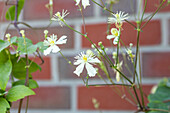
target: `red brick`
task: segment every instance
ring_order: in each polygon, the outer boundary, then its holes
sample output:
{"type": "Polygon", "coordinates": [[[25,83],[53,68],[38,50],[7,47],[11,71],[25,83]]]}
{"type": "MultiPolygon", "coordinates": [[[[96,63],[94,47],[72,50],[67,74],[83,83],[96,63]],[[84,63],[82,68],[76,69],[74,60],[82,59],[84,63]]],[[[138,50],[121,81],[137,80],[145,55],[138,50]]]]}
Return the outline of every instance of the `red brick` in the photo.
{"type": "MultiPolygon", "coordinates": [[[[46,7],[44,7],[46,6],[44,5],[48,3],[48,0],[30,0],[26,1],[24,8],[24,19],[28,20],[41,19],[41,20],[44,19],[50,19],[49,13],[46,7]]],[[[55,13],[59,11],[62,11],[62,9],[68,10],[71,13],[67,16],[72,18],[76,17],[80,17],[81,15],[79,11],[78,12],[78,8],[79,7],[75,6],[76,1],[75,3],[74,0],[54,0],[54,8],[53,12],[55,13]]],[[[93,8],[91,4],[91,7],[87,7],[85,11],[84,9],[84,15],[87,16],[92,16],[93,14],[93,10],[92,12],[93,8]]]]}
{"type": "MultiPolygon", "coordinates": [[[[112,11],[114,12],[118,11],[122,11],[128,13],[128,14],[132,14],[136,13],[137,10],[135,9],[137,8],[136,5],[136,0],[119,0],[119,3],[115,4],[113,4],[112,11]]],[[[110,14],[108,11],[104,11],[101,7],[101,10],[100,10],[102,13],[102,15],[106,15],[109,16],[110,14]]],[[[109,9],[110,5],[107,5],[107,9],[109,9]]],[[[103,0],[105,1],[107,0],[103,0]]]]}
{"type": "Polygon", "coordinates": [[[153,53],[143,53],[142,62],[143,60],[142,68],[143,66],[143,75],[146,77],[170,77],[170,52],[157,52],[153,53]]]}
{"type": "MultiPolygon", "coordinates": [[[[40,80],[50,80],[51,78],[51,62],[50,64],[51,60],[49,57],[43,57],[44,63],[45,64],[40,65],[42,70],[40,71],[39,69],[36,73],[35,71],[32,75],[33,77],[33,79],[40,80]]],[[[38,57],[34,59],[34,62],[38,63],[36,64],[41,64],[42,63],[40,57],[39,59],[38,57]]]]}
{"type": "MultiPolygon", "coordinates": [[[[79,87],[78,88],[78,109],[85,110],[94,110],[94,106],[92,102],[92,98],[98,99],[97,100],[100,104],[100,109],[103,110],[134,110],[138,109],[136,107],[125,100],[123,99],[115,93],[116,91],[114,87],[113,88],[113,89],[110,87],[92,87],[89,88],[81,86],[79,87]]],[[[144,85],[143,88],[145,94],[148,95],[150,92],[151,87],[152,89],[152,85],[144,85]]],[[[128,95],[126,90],[125,94],[127,94],[127,97],[129,97],[129,93],[128,95]]],[[[118,86],[117,88],[120,89],[122,88],[118,86]]],[[[130,99],[132,100],[132,98],[129,98],[130,99]]]]}
{"type": "MultiPolygon", "coordinates": [[[[32,96],[30,96],[29,105],[29,109],[70,109],[70,100],[71,102],[70,95],[71,95],[70,92],[70,88],[68,87],[63,86],[59,87],[59,86],[57,87],[41,87],[36,89],[35,91],[36,95],[32,96]]],[[[12,106],[14,107],[12,108],[17,108],[19,104],[19,101],[15,102],[12,106]]],[[[26,99],[24,99],[23,108],[26,108],[24,107],[26,103],[26,99]]]]}
{"type": "Polygon", "coordinates": [[[5,2],[0,1],[0,22],[2,22],[6,21],[5,16],[6,16],[6,12],[9,7],[10,6],[6,6],[5,3],[5,2]]]}
{"type": "MultiPolygon", "coordinates": [[[[143,28],[143,32],[141,32],[140,39],[140,45],[145,46],[156,45],[160,44],[161,40],[161,28],[160,21],[158,20],[152,20],[148,25],[143,28]]],[[[111,47],[111,45],[108,39],[106,39],[107,34],[106,36],[107,25],[104,23],[100,23],[102,24],[90,24],[86,26],[86,30],[88,34],[87,35],[92,41],[92,42],[97,44],[100,41],[102,41],[104,45],[104,46],[111,47]]],[[[121,38],[126,45],[129,45],[129,43],[134,43],[132,44],[136,45],[137,39],[137,32],[130,24],[126,23],[124,23],[123,28],[123,30],[121,34],[121,38]]],[[[82,46],[86,48],[89,47],[91,47],[91,43],[85,38],[83,36],[82,41],[82,46]]],[[[133,23],[135,24],[134,21],[133,23]]]]}
{"type": "MultiPolygon", "coordinates": [[[[49,30],[49,32],[48,36],[54,34],[58,36],[58,38],[62,36],[62,35],[66,35],[68,40],[67,39],[67,44],[61,45],[62,48],[69,48],[69,49],[74,47],[74,39],[73,30],[72,32],[69,28],[65,27],[60,27],[61,26],[57,27],[51,27],[46,30],[49,30]]],[[[46,29],[38,29],[37,27],[37,30],[31,29],[25,29],[24,28],[26,37],[32,40],[34,44],[40,41],[44,41],[44,30],[46,29]]],[[[12,36],[19,36],[16,30],[15,29],[11,29],[7,31],[8,34],[8,31],[11,35],[12,36]]]]}
{"type": "MultiPolygon", "coordinates": [[[[157,8],[158,8],[162,1],[163,0],[147,0],[146,12],[155,12],[157,8]]],[[[167,1],[169,0],[166,0],[164,4],[164,5],[166,7],[164,7],[159,11],[162,12],[169,12],[170,10],[170,5],[166,5],[165,4],[167,4],[167,1]]],[[[145,3],[144,2],[144,4],[145,4],[145,3]]],[[[144,8],[144,5],[143,6],[144,8]]]]}

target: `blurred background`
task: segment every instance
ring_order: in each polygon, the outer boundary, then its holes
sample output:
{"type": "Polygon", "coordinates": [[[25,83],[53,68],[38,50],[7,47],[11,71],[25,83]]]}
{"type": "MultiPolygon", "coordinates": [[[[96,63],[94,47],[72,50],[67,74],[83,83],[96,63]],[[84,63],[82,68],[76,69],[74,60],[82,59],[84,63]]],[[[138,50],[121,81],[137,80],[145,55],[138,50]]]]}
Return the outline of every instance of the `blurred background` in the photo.
{"type": "MultiPolygon", "coordinates": [[[[47,56],[43,56],[45,62],[42,66],[42,71],[33,73],[33,79],[38,80],[39,88],[35,90],[37,96],[31,96],[30,99],[29,109],[28,113],[101,113],[100,109],[105,113],[131,113],[137,108],[120,97],[109,87],[85,87],[82,80],[73,73],[74,69],[68,64],[60,54],[51,54],[47,56]],[[92,102],[92,98],[94,98],[100,103],[99,110],[96,110],[92,102]]],[[[143,81],[143,87],[145,95],[149,94],[153,85],[158,83],[161,78],[166,77],[170,77],[170,5],[162,9],[158,13],[148,25],[144,28],[140,38],[140,46],[143,81]]],[[[54,22],[48,27],[50,20],[50,16],[48,10],[45,6],[50,1],[46,0],[25,0],[24,8],[18,21],[28,23],[32,28],[26,26],[21,24],[19,25],[20,29],[24,29],[26,33],[26,37],[32,39],[34,43],[44,40],[44,30],[47,29],[50,34],[55,34],[59,37],[66,34],[68,38],[67,44],[62,46],[61,52],[72,61],[76,55],[85,50],[91,48],[91,45],[87,39],[72,31],[65,26],[61,27],[58,22],[54,22]]],[[[107,32],[107,20],[108,12],[103,10],[98,6],[91,2],[90,1],[90,6],[83,10],[85,18],[87,36],[96,44],[100,41],[102,41],[104,46],[110,49],[106,52],[111,55],[115,48],[111,45],[110,41],[106,39],[107,32]]],[[[71,13],[65,18],[67,23],[77,30],[83,32],[83,24],[80,12],[79,12],[74,0],[54,0],[53,13],[55,13],[64,9],[71,13]]],[[[124,11],[130,15],[129,21],[134,22],[137,15],[138,11],[143,11],[143,0],[142,1],[142,7],[140,7],[140,0],[121,0],[113,6],[113,11],[124,11]]],[[[0,0],[0,13],[1,17],[0,26],[0,38],[3,38],[5,33],[11,33],[12,36],[18,36],[17,32],[13,25],[10,26],[7,31],[7,26],[9,25],[9,21],[5,20],[5,11],[9,8],[5,4],[5,0],[0,0]]],[[[127,46],[132,42],[135,46],[136,38],[136,30],[130,25],[124,22],[122,34],[122,39],[127,46]]],[[[160,0],[148,0],[145,17],[153,13],[159,5],[160,0]]],[[[104,83],[98,77],[90,78],[89,83],[95,84],[104,83]]],[[[17,102],[13,105],[13,111],[12,113],[17,111],[16,109],[18,105],[17,102]]],[[[39,64],[42,62],[37,57],[35,61],[39,64]]],[[[96,0],[99,4],[100,0],[96,0]]],[[[130,63],[128,67],[132,67],[130,63]]],[[[112,76],[116,76],[114,72],[112,76]]],[[[107,1],[103,0],[104,4],[107,1]]],[[[135,47],[133,49],[135,52],[135,47]]],[[[29,57],[33,57],[33,55],[29,57]]]]}

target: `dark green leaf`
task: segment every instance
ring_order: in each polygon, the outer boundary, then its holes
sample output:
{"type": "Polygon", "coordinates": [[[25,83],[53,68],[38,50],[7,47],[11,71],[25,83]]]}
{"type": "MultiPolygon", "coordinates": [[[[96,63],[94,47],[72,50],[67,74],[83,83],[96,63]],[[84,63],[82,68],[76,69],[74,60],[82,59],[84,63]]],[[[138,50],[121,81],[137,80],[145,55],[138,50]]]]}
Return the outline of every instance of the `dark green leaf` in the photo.
{"type": "Polygon", "coordinates": [[[35,92],[33,91],[29,88],[23,85],[19,85],[12,87],[8,92],[8,94],[6,96],[7,100],[11,102],[18,101],[16,100],[22,99],[27,96],[34,95],[35,95],[35,92]]]}
{"type": "Polygon", "coordinates": [[[150,94],[148,97],[148,99],[150,102],[155,101],[163,101],[170,100],[170,88],[166,87],[158,87],[155,93],[154,94],[150,94]]]}
{"type": "Polygon", "coordinates": [[[0,97],[0,113],[6,113],[7,108],[10,108],[10,106],[8,102],[5,98],[0,97]]]}
{"type": "MultiPolygon", "coordinates": [[[[6,48],[10,45],[9,41],[5,40],[4,42],[4,40],[0,40],[0,52],[6,48]]],[[[11,44],[15,43],[17,38],[18,37],[12,37],[11,40],[11,44]]]]}
{"type": "MultiPolygon", "coordinates": [[[[29,88],[34,89],[39,87],[36,81],[35,80],[29,79],[29,88]]],[[[13,83],[12,86],[23,85],[25,84],[25,78],[24,80],[20,80],[13,83]]]]}
{"type": "Polygon", "coordinates": [[[24,43],[24,38],[20,37],[18,39],[18,46],[17,51],[19,51],[21,55],[24,54],[34,54],[32,53],[36,52],[37,48],[37,45],[33,45],[32,41],[30,39],[26,38],[25,37],[25,41],[24,43]],[[25,45],[25,43],[26,43],[26,44],[25,45]]]}
{"type": "MultiPolygon", "coordinates": [[[[164,103],[159,101],[155,101],[148,104],[148,105],[150,109],[155,109],[153,108],[163,110],[168,110],[168,106],[164,103]]],[[[148,113],[167,113],[169,112],[159,111],[154,110],[156,111],[151,111],[148,113]]]]}
{"type": "MultiPolygon", "coordinates": [[[[15,5],[12,6],[7,10],[6,15],[6,19],[8,20],[12,20],[12,22],[15,18],[15,5]]],[[[18,18],[24,5],[25,0],[19,0],[18,2],[18,6],[17,17],[17,21],[18,19],[18,18]]]]}
{"type": "MultiPolygon", "coordinates": [[[[21,58],[18,62],[18,58],[17,56],[16,58],[14,54],[11,58],[11,59],[13,66],[12,71],[12,75],[16,78],[21,79],[25,79],[26,75],[26,67],[25,69],[26,63],[26,59],[25,58],[21,58]]],[[[36,72],[38,69],[41,70],[40,66],[34,62],[33,63],[30,59],[29,61],[29,64],[31,64],[29,67],[29,75],[31,78],[31,73],[36,72]]]]}
{"type": "Polygon", "coordinates": [[[10,59],[8,59],[8,56],[5,50],[0,52],[0,56],[1,60],[0,61],[0,88],[3,90],[7,89],[6,88],[7,82],[8,84],[9,77],[11,73],[12,69],[12,64],[10,59]]]}
{"type": "Polygon", "coordinates": [[[0,89],[0,96],[2,96],[6,94],[7,92],[3,90],[0,89]]]}

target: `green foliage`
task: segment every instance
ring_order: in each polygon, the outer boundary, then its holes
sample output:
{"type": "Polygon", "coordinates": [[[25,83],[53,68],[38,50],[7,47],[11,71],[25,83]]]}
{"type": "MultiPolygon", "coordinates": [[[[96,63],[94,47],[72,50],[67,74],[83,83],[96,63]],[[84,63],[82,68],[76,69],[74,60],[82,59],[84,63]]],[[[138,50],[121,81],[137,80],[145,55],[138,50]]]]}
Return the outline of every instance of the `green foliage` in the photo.
{"type": "MultiPolygon", "coordinates": [[[[169,108],[170,106],[170,101],[169,103],[170,97],[170,77],[169,79],[165,78],[158,84],[158,86],[155,93],[154,94],[150,94],[148,97],[149,102],[148,106],[151,108],[160,109],[166,110],[170,110],[169,108]]],[[[152,111],[150,112],[148,113],[167,113],[169,112],[157,111],[152,111]]]]}
{"type": "MultiPolygon", "coordinates": [[[[34,89],[39,87],[36,81],[31,79],[29,79],[29,88],[34,89]]],[[[21,80],[20,80],[13,83],[12,86],[23,85],[25,84],[25,79],[21,80]]]]}
{"type": "Polygon", "coordinates": [[[5,95],[7,92],[3,90],[0,89],[0,97],[5,95]]]}
{"type": "MultiPolygon", "coordinates": [[[[7,10],[6,15],[6,19],[9,20],[13,21],[15,18],[15,5],[12,6],[7,10]]],[[[25,0],[20,0],[18,1],[18,5],[17,9],[18,7],[17,12],[17,21],[19,16],[21,12],[21,11],[23,8],[25,0]]]]}
{"type": "Polygon", "coordinates": [[[3,90],[7,89],[6,88],[7,82],[8,84],[9,77],[11,73],[12,69],[12,65],[11,61],[8,57],[7,51],[3,50],[5,51],[1,51],[0,54],[1,58],[0,63],[0,88],[3,90]]]}
{"type": "MultiPolygon", "coordinates": [[[[4,40],[0,40],[0,52],[6,48],[10,45],[9,41],[5,40],[4,42],[4,40]]],[[[15,43],[17,38],[18,37],[12,37],[11,40],[11,44],[15,43]]]]}
{"type": "Polygon", "coordinates": [[[7,108],[10,108],[10,106],[8,102],[5,98],[0,97],[0,113],[6,113],[7,108]]]}
{"type": "MultiPolygon", "coordinates": [[[[26,75],[26,59],[25,58],[21,58],[18,62],[18,57],[14,57],[17,55],[13,55],[11,56],[12,66],[13,64],[12,69],[12,75],[16,78],[21,79],[25,79],[26,75]]],[[[30,59],[29,61],[29,65],[30,63],[29,70],[29,75],[31,78],[31,73],[36,72],[38,69],[41,70],[40,66],[34,62],[33,63],[30,59]]]]}
{"type": "Polygon", "coordinates": [[[34,95],[35,95],[35,92],[33,91],[29,88],[23,85],[19,85],[12,87],[8,92],[7,96],[6,94],[6,99],[11,102],[18,101],[16,100],[22,99],[27,96],[34,95]]]}
{"type": "Polygon", "coordinates": [[[30,39],[26,38],[25,39],[21,37],[19,37],[17,41],[18,41],[18,46],[17,51],[19,51],[21,56],[23,53],[24,55],[27,54],[31,54],[35,53],[37,49],[37,45],[33,45],[32,41],[30,39]]]}
{"type": "Polygon", "coordinates": [[[38,47],[41,52],[42,52],[48,48],[48,46],[44,46],[43,42],[39,42],[35,45],[37,45],[37,49],[38,47]]]}

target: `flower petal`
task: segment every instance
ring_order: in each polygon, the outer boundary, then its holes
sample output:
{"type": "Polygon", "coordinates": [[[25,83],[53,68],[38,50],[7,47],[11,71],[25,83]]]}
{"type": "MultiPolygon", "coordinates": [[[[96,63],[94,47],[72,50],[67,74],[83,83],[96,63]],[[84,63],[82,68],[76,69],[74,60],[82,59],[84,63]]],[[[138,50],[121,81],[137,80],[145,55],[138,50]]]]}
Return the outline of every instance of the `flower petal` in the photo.
{"type": "Polygon", "coordinates": [[[65,44],[67,41],[66,37],[68,36],[63,35],[65,36],[63,36],[54,44],[65,44]]]}
{"type": "Polygon", "coordinates": [[[73,73],[77,74],[79,77],[82,72],[84,67],[84,63],[81,63],[76,69],[73,73]]]}
{"type": "Polygon", "coordinates": [[[48,41],[46,40],[44,40],[43,45],[45,46],[49,46],[50,45],[48,41]]]}
{"type": "Polygon", "coordinates": [[[106,38],[110,40],[111,39],[115,37],[112,35],[107,35],[107,37],[106,38]]]}
{"type": "Polygon", "coordinates": [[[82,61],[84,60],[78,60],[74,62],[74,65],[78,65],[84,62],[82,61]]]}
{"type": "Polygon", "coordinates": [[[80,0],[76,0],[76,4],[74,5],[78,5],[80,2],[80,0]]]}
{"type": "Polygon", "coordinates": [[[46,55],[50,54],[51,50],[52,52],[52,47],[51,46],[49,47],[45,50],[44,51],[44,55],[46,55]]]}
{"type": "Polygon", "coordinates": [[[97,58],[93,58],[95,59],[91,59],[87,62],[92,63],[100,63],[101,61],[97,58]]]}
{"type": "Polygon", "coordinates": [[[89,3],[89,0],[82,0],[82,4],[84,8],[84,10],[87,6],[91,5],[89,3]]]}
{"type": "Polygon", "coordinates": [[[119,72],[116,72],[116,79],[118,83],[120,80],[120,76],[119,72]]]}
{"type": "Polygon", "coordinates": [[[55,53],[59,52],[60,50],[61,49],[57,46],[56,45],[52,46],[52,52],[55,53]]]}
{"type": "Polygon", "coordinates": [[[87,72],[90,77],[94,77],[96,74],[97,73],[96,70],[91,64],[87,63],[86,63],[85,67],[86,67],[87,72]]]}
{"type": "Polygon", "coordinates": [[[113,44],[116,44],[114,45],[118,44],[118,37],[116,37],[113,42],[113,44]]]}

